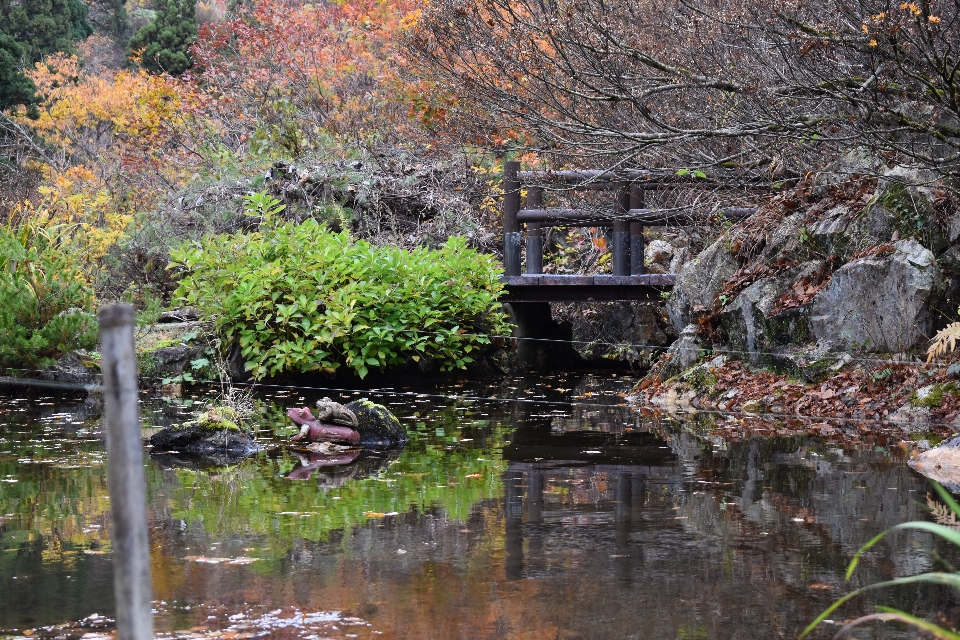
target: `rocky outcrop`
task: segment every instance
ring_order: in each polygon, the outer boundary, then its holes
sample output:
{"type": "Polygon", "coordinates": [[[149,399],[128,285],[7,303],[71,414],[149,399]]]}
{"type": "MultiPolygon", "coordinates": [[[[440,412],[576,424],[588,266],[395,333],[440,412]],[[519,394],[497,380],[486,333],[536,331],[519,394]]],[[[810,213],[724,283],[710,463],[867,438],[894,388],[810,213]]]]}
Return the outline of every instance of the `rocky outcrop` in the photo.
{"type": "Polygon", "coordinates": [[[713,307],[715,297],[727,280],[738,270],[739,266],[729,247],[729,240],[723,236],[690,261],[686,262],[677,274],[673,291],[666,305],[666,310],[669,318],[678,333],[695,320],[697,310],[706,310],[713,307]]]}
{"type": "MultiPolygon", "coordinates": [[[[893,353],[914,350],[935,333],[942,303],[960,290],[960,207],[953,213],[931,175],[903,167],[888,168],[865,153],[852,152],[811,181],[773,200],[761,221],[752,221],[733,228],[680,268],[666,311],[677,332],[684,331],[683,345],[693,342],[691,325],[699,325],[702,337],[721,344],[724,348],[755,365],[773,367],[812,381],[858,352],[893,353]]],[[[672,349],[669,372],[684,364],[672,349]]],[[[956,310],[954,303],[945,305],[949,314],[956,310]]]]}
{"type": "Polygon", "coordinates": [[[914,239],[898,241],[888,254],[878,253],[848,262],[835,272],[829,282],[814,298],[810,310],[809,326],[812,336],[817,340],[832,341],[845,349],[866,352],[895,352],[909,350],[932,334],[930,304],[932,295],[940,284],[940,275],[932,253],[914,239]]]}

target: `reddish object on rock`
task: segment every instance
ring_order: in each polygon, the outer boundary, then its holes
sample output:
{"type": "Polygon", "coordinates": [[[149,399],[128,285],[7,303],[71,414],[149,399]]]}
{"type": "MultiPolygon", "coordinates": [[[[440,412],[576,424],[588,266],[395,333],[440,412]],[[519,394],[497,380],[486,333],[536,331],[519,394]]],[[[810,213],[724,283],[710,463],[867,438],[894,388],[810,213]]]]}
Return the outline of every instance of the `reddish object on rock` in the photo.
{"type": "Polygon", "coordinates": [[[360,433],[351,428],[338,425],[327,424],[317,421],[308,408],[290,408],[286,414],[301,428],[300,433],[292,437],[291,441],[304,442],[330,442],[348,444],[360,444],[360,433]]]}

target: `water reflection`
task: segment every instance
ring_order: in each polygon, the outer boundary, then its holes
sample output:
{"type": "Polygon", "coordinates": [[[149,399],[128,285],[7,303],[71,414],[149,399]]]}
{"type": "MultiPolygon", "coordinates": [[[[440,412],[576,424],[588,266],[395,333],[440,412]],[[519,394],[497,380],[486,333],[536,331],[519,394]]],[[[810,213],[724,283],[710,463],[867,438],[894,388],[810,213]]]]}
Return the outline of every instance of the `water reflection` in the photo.
{"type": "MultiPolygon", "coordinates": [[[[462,383],[409,396],[370,391],[360,394],[392,407],[412,436],[402,453],[350,452],[337,459],[284,448],[286,405],[312,401],[309,391],[269,397],[259,424],[266,451],[241,463],[203,466],[168,455],[152,457],[147,466],[155,596],[163,602],[157,628],[164,633],[193,629],[193,634],[244,633],[242,622],[282,637],[307,637],[284,621],[291,611],[315,617],[327,637],[454,638],[747,638],[793,636],[841,592],[870,582],[938,567],[939,558],[956,563],[955,552],[922,533],[895,534],[868,555],[849,586],[842,581],[847,562],[860,545],[889,526],[925,516],[926,482],[887,448],[840,449],[808,438],[772,438],[725,444],[700,438],[701,425],[661,423],[640,417],[622,402],[629,379],[585,377],[507,380],[495,385],[462,383]],[[451,396],[522,398],[523,402],[466,401],[451,396]]],[[[95,418],[80,420],[76,403],[0,398],[0,629],[31,628],[111,613],[108,507],[102,444],[95,418]]],[[[884,593],[878,601],[920,613],[957,609],[956,597],[947,590],[925,588],[884,593]]],[[[188,408],[145,402],[149,425],[178,419],[188,408]]],[[[899,630],[881,626],[859,630],[860,638],[913,637],[899,630]]],[[[857,601],[842,611],[846,619],[873,609],[869,601],[857,601]]]]}

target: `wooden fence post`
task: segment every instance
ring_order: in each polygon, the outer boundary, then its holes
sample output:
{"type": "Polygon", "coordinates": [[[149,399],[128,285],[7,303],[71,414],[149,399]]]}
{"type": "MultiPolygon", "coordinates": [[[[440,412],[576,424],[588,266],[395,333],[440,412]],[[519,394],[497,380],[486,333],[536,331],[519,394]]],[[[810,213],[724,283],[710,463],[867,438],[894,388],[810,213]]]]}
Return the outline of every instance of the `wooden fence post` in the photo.
{"type": "MultiPolygon", "coordinates": [[[[631,260],[630,271],[631,275],[640,275],[645,273],[644,256],[645,252],[643,231],[644,233],[644,228],[642,223],[633,221],[630,224],[630,250],[631,260]]],[[[640,184],[633,183],[630,188],[630,209],[641,209],[645,208],[644,196],[644,191],[640,184]]]]}
{"type": "MultiPolygon", "coordinates": [[[[543,222],[527,223],[526,244],[526,274],[543,274],[543,222]]],[[[543,209],[543,189],[539,187],[528,187],[526,209],[543,209]]]]}
{"type": "Polygon", "coordinates": [[[625,218],[630,207],[630,190],[628,182],[620,181],[616,183],[617,204],[616,211],[617,217],[613,224],[613,275],[620,276],[630,275],[630,266],[629,221],[625,218]]]}
{"type": "Polygon", "coordinates": [[[108,478],[112,517],[112,554],[116,608],[116,626],[119,640],[153,640],[149,538],[147,526],[146,484],[138,402],[139,392],[133,334],[135,316],[132,306],[120,304],[101,307],[99,316],[108,461],[108,478]]]}
{"type": "Polygon", "coordinates": [[[521,244],[521,230],[517,215],[520,209],[520,190],[519,171],[520,163],[515,161],[506,161],[504,167],[503,190],[504,188],[503,205],[504,252],[504,269],[506,277],[521,276],[521,262],[520,258],[521,244]]]}

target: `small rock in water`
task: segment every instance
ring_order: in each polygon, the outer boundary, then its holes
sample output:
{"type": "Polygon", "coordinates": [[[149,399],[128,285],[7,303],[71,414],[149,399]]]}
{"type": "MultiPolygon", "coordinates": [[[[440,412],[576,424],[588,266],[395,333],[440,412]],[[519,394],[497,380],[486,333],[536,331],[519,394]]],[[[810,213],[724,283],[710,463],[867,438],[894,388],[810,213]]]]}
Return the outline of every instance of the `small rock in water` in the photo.
{"type": "Polygon", "coordinates": [[[960,436],[948,440],[933,448],[919,454],[917,458],[909,462],[910,466],[925,476],[939,483],[954,493],[960,494],[960,436]]]}
{"type": "Polygon", "coordinates": [[[363,399],[348,403],[345,407],[356,415],[358,423],[356,429],[360,434],[363,446],[386,447],[393,447],[403,445],[407,440],[406,432],[396,417],[384,406],[374,403],[367,399],[363,399]]]}

